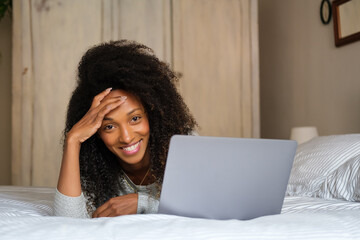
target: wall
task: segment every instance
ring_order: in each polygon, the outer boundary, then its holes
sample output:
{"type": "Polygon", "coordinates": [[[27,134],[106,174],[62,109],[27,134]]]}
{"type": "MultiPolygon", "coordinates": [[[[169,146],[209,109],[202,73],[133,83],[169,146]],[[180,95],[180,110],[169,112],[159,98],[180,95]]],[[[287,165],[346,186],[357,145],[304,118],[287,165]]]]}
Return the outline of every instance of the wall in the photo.
{"type": "Polygon", "coordinates": [[[75,84],[76,67],[81,55],[89,46],[107,40],[124,38],[139,41],[153,48],[159,57],[171,63],[176,72],[183,73],[178,85],[181,94],[200,125],[199,133],[203,135],[249,137],[259,137],[259,94],[257,0],[233,0],[229,1],[207,0],[146,0],[81,0],[73,1],[47,0],[33,0],[29,1],[14,1],[13,11],[12,94],[12,185],[56,186],[62,153],[61,140],[67,103],[75,84]]]}
{"type": "Polygon", "coordinates": [[[172,0],[173,20],[173,68],[184,76],[179,80],[179,89],[186,103],[200,126],[199,134],[209,136],[242,137],[259,137],[259,77],[257,4],[256,0],[231,0],[224,1],[210,0],[172,0]]]}
{"type": "Polygon", "coordinates": [[[1,110],[0,127],[0,185],[9,185],[11,182],[11,45],[11,31],[12,27],[11,18],[8,14],[0,21],[0,108],[1,110]]]}
{"type": "Polygon", "coordinates": [[[319,12],[321,1],[307,0],[259,0],[259,28],[260,62],[261,128],[262,137],[269,138],[288,138],[292,126],[317,125],[320,135],[326,135],[352,133],[360,133],[360,63],[359,59],[360,51],[360,41],[338,48],[334,46],[333,22],[326,26],[321,23],[319,12]]]}

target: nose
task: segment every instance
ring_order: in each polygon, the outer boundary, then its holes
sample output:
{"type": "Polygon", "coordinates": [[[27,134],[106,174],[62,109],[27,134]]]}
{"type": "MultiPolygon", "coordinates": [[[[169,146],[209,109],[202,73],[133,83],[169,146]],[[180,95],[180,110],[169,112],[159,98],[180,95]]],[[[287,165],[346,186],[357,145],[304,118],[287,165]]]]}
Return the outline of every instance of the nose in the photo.
{"type": "Polygon", "coordinates": [[[133,135],[130,127],[128,126],[123,126],[120,128],[120,132],[118,138],[120,143],[128,144],[132,142],[133,138],[133,135]]]}

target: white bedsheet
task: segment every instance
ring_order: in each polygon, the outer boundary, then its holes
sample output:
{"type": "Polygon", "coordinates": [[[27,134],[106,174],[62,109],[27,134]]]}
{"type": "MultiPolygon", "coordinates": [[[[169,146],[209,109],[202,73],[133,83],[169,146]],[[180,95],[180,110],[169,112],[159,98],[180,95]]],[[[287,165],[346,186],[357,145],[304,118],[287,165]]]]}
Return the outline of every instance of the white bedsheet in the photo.
{"type": "Polygon", "coordinates": [[[309,198],[287,197],[284,203],[282,214],[262,217],[248,221],[230,220],[225,221],[198,219],[164,215],[132,215],[113,218],[87,219],[76,219],[60,217],[52,217],[52,199],[53,189],[43,188],[30,188],[12,187],[0,187],[0,239],[104,239],[328,239],[360,239],[360,203],[309,198]]]}

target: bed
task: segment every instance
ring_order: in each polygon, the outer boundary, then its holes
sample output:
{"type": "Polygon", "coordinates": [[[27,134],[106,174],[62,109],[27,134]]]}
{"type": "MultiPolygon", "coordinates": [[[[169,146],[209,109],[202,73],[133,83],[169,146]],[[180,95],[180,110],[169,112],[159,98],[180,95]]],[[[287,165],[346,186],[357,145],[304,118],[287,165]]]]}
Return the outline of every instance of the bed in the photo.
{"type": "Polygon", "coordinates": [[[21,187],[11,186],[0,186],[0,239],[130,239],[360,239],[360,134],[350,134],[332,136],[318,137],[298,147],[281,214],[261,217],[247,221],[231,220],[224,221],[189,218],[157,214],[145,215],[132,215],[113,218],[87,219],[77,219],[62,217],[54,217],[52,207],[54,188],[21,187]]]}

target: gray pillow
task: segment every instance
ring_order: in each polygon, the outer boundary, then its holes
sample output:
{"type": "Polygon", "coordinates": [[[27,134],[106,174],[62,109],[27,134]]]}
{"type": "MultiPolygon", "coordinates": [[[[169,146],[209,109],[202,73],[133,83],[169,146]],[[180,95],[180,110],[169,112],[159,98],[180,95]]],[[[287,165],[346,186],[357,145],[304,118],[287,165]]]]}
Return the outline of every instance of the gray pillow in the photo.
{"type": "Polygon", "coordinates": [[[333,198],[342,199],[350,201],[360,201],[359,186],[359,181],[360,173],[359,169],[360,161],[360,134],[348,134],[346,135],[338,135],[317,137],[305,143],[299,145],[295,157],[293,167],[291,173],[287,190],[287,195],[294,196],[303,196],[327,198],[333,198]]]}
{"type": "Polygon", "coordinates": [[[341,199],[349,201],[355,201],[360,202],[360,155],[358,155],[346,162],[328,176],[325,181],[321,186],[319,190],[316,195],[317,197],[324,198],[332,198],[341,199]]]}

